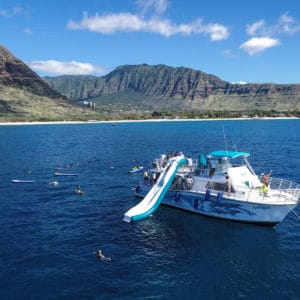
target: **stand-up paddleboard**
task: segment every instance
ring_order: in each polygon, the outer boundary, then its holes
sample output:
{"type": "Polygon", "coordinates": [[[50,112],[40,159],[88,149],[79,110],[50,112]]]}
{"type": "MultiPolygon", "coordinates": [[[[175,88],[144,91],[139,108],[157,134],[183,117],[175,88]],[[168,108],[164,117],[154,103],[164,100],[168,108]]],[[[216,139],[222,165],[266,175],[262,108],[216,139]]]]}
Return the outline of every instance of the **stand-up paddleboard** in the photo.
{"type": "Polygon", "coordinates": [[[10,181],[13,183],[33,183],[36,181],[32,180],[22,180],[14,179],[10,181]]]}
{"type": "Polygon", "coordinates": [[[55,172],[54,175],[57,176],[78,176],[78,174],[72,173],[63,173],[55,172]]]}

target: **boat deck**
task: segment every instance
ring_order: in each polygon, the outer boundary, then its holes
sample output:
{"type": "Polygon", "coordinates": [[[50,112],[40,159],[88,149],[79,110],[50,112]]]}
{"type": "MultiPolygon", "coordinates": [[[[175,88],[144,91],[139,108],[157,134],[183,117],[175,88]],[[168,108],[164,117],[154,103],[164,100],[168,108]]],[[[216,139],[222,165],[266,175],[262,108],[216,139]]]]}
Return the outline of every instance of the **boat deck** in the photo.
{"type": "MultiPolygon", "coordinates": [[[[199,161],[181,166],[177,172],[177,182],[175,179],[171,188],[175,191],[189,192],[204,195],[209,188],[211,196],[216,196],[221,192],[223,198],[235,201],[249,202],[255,204],[286,205],[295,205],[299,204],[300,192],[300,185],[296,183],[287,180],[270,177],[268,187],[264,186],[261,178],[256,175],[247,161],[242,165],[233,165],[227,160],[218,164],[214,170],[214,172],[210,172],[208,166],[199,168],[199,161]],[[230,178],[231,191],[229,195],[226,189],[226,178],[227,174],[230,178]],[[192,179],[192,185],[188,180],[192,179]]],[[[163,159],[156,161],[155,168],[150,172],[160,172],[163,159]]],[[[245,155],[245,153],[235,152],[225,152],[229,155],[245,155]]],[[[218,150],[214,155],[220,154],[218,150]]]]}
{"type": "MultiPolygon", "coordinates": [[[[260,188],[236,187],[236,191],[229,194],[223,189],[218,189],[210,188],[212,195],[216,195],[220,192],[223,193],[223,197],[229,199],[248,202],[268,204],[277,205],[287,204],[292,205],[299,203],[300,191],[300,187],[292,189],[282,189],[278,188],[276,189],[271,186],[266,193],[262,192],[260,188]]],[[[194,182],[192,188],[188,190],[194,193],[198,193],[205,194],[209,180],[201,177],[194,176],[194,182]]]]}

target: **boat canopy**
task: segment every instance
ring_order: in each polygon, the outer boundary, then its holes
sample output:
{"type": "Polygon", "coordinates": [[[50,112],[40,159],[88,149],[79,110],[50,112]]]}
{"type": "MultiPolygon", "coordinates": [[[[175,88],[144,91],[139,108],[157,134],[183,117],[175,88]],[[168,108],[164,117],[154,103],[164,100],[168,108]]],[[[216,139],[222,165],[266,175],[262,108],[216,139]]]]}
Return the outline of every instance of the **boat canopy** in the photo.
{"type": "Polygon", "coordinates": [[[221,150],[217,150],[210,153],[209,156],[216,157],[227,157],[233,159],[239,157],[246,157],[250,156],[250,153],[244,152],[231,151],[221,150]]]}

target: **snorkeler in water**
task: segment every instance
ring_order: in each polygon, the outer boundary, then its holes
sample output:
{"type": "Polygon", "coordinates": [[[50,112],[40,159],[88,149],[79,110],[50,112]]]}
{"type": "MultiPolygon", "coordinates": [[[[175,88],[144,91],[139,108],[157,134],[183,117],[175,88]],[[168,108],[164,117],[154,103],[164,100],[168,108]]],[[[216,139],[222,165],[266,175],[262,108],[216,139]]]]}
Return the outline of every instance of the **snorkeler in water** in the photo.
{"type": "Polygon", "coordinates": [[[85,194],[84,193],[84,192],[81,187],[80,184],[77,184],[77,186],[75,190],[75,193],[81,195],[85,194]]]}
{"type": "Polygon", "coordinates": [[[102,260],[106,260],[111,261],[111,258],[109,257],[105,257],[101,250],[96,251],[98,252],[94,252],[96,255],[96,257],[101,259],[102,260]]]}

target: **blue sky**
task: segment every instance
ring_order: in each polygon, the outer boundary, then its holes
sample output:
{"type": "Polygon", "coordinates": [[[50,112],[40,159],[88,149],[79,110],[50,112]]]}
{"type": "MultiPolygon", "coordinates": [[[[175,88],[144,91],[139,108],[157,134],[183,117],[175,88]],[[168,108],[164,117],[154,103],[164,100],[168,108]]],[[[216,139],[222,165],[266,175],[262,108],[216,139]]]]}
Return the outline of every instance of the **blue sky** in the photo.
{"type": "Polygon", "coordinates": [[[203,71],[230,82],[249,82],[300,83],[300,1],[296,0],[213,0],[208,1],[182,0],[51,0],[1,0],[0,5],[0,43],[11,51],[40,75],[83,74],[104,75],[120,65],[146,63],[151,65],[163,64],[175,67],[184,66],[203,71]]]}

